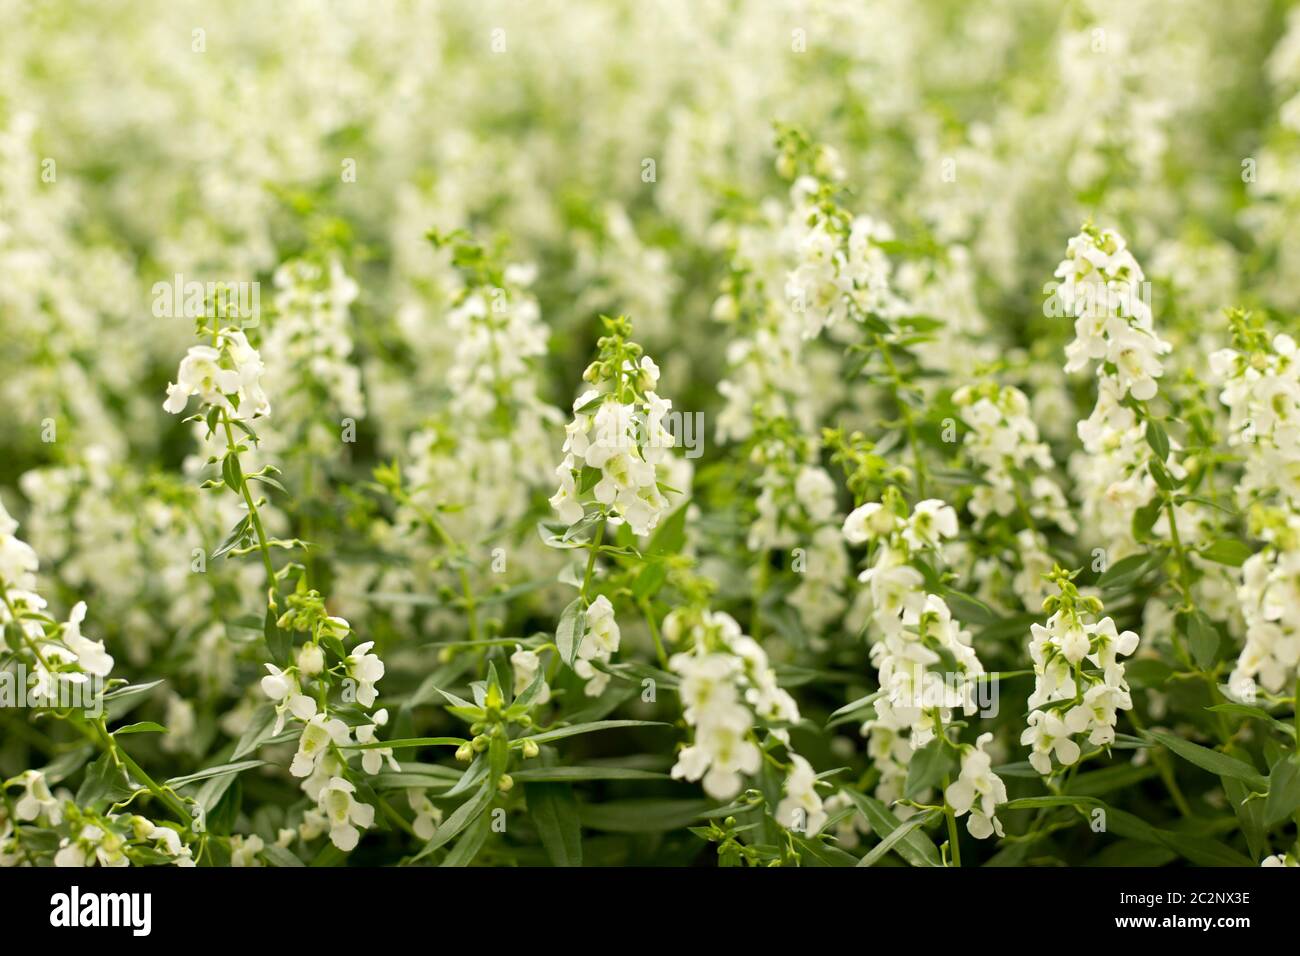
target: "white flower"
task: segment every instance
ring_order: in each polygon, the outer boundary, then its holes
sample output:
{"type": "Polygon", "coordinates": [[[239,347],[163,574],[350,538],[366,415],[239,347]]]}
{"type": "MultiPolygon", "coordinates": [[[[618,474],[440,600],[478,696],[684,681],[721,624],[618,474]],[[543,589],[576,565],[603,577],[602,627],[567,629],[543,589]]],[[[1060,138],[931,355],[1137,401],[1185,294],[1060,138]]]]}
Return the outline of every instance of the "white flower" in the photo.
{"type": "Polygon", "coordinates": [[[442,811],[431,802],[424,791],[410,787],[406,792],[409,806],[416,816],[412,826],[418,838],[426,841],[432,839],[436,831],[436,827],[441,823],[443,818],[442,811]]]}
{"type": "MultiPolygon", "coordinates": [[[[392,772],[401,772],[401,767],[395,759],[391,748],[383,747],[361,749],[363,770],[372,776],[380,772],[386,759],[392,772]]],[[[388,718],[387,709],[380,709],[372,715],[374,723],[358,726],[356,730],[356,742],[363,744],[377,743],[376,732],[378,727],[386,725],[388,718]]]]}
{"type": "Polygon", "coordinates": [[[60,802],[53,796],[43,773],[37,770],[29,770],[6,782],[6,786],[18,784],[24,786],[24,793],[16,800],[15,811],[17,819],[21,821],[36,821],[44,814],[50,826],[58,826],[62,817],[60,802]]]}
{"type": "Polygon", "coordinates": [[[337,848],[346,852],[355,848],[359,840],[359,828],[369,828],[374,823],[374,808],[354,799],[355,787],[345,779],[337,776],[331,778],[321,793],[319,803],[326,815],[330,828],[329,833],[331,841],[337,848]]]}
{"type": "Polygon", "coordinates": [[[955,510],[939,499],[926,499],[916,504],[903,532],[903,538],[911,547],[919,549],[936,547],[941,539],[955,537],[958,532],[958,522],[955,510]]]}
{"type": "Polygon", "coordinates": [[[593,666],[592,661],[608,663],[620,645],[620,629],[615,619],[612,605],[604,595],[599,595],[586,610],[586,625],[578,649],[573,671],[587,681],[584,691],[587,696],[599,696],[608,684],[609,675],[593,666]]]}
{"type": "Polygon", "coordinates": [[[357,645],[352,652],[344,661],[348,675],[357,681],[356,700],[364,707],[368,708],[374,705],[377,695],[374,685],[384,676],[385,667],[381,659],[369,650],[375,645],[372,640],[357,645]]]}
{"type": "Polygon", "coordinates": [[[1005,835],[995,813],[996,807],[1008,800],[1004,783],[991,769],[991,760],[983,748],[994,738],[990,732],[979,736],[974,747],[963,747],[959,777],[945,790],[945,799],[958,816],[968,813],[967,829],[976,839],[985,839],[995,833],[999,836],[1005,835]]]}
{"type": "Polygon", "coordinates": [[[879,502],[869,502],[857,508],[846,517],[843,526],[843,533],[848,543],[856,545],[885,536],[892,532],[896,524],[896,516],[879,502]]]}
{"type": "Polygon", "coordinates": [[[809,837],[816,835],[828,819],[822,801],[815,788],[816,775],[810,764],[803,757],[791,753],[791,769],[786,779],[784,789],[786,794],[777,807],[776,820],[787,828],[809,837]]]}
{"type": "Polygon", "coordinates": [[[548,501],[565,524],[572,525],[581,520],[585,511],[577,496],[577,489],[573,474],[574,460],[573,455],[567,455],[561,465],[557,467],[556,474],[560,481],[560,487],[548,501]]]}
{"type": "Polygon", "coordinates": [[[131,863],[124,851],[126,841],[117,833],[93,824],[86,824],[74,840],[63,839],[53,861],[57,867],[84,867],[98,862],[101,867],[127,867],[131,863]]]}
{"type": "Polygon", "coordinates": [[[34,550],[27,543],[12,535],[18,526],[0,504],[0,587],[30,591],[36,587],[36,572],[39,566],[39,560],[34,550]]]}
{"type": "Polygon", "coordinates": [[[230,837],[231,849],[231,866],[241,868],[260,867],[264,865],[257,855],[264,849],[264,842],[261,837],[255,834],[246,837],[236,834],[230,837]]]}
{"type": "Polygon", "coordinates": [[[324,654],[319,644],[312,642],[303,645],[298,652],[296,659],[298,671],[305,676],[311,677],[323,672],[325,663],[324,654]]]}
{"type": "Polygon", "coordinates": [[[1028,727],[1021,735],[1021,744],[1033,748],[1029,760],[1034,769],[1045,776],[1051,774],[1053,753],[1062,766],[1069,766],[1077,762],[1081,754],[1080,748],[1071,738],[1069,729],[1056,712],[1039,710],[1031,713],[1028,718],[1028,727]]]}
{"type": "Polygon", "coordinates": [[[220,367],[221,351],[211,346],[192,345],[178,367],[177,382],[168,385],[164,409],[176,415],[184,411],[189,397],[198,393],[203,403],[227,407],[226,395],[238,393],[240,377],[237,371],[220,367]]]}
{"type": "Polygon", "coordinates": [[[300,692],[296,678],[291,674],[283,671],[271,663],[264,663],[269,675],[262,678],[260,684],[262,690],[269,698],[277,703],[276,712],[277,718],[272,735],[277,735],[283,730],[286,709],[300,720],[306,721],[311,719],[318,713],[316,700],[300,692]]]}
{"type": "Polygon", "coordinates": [[[299,742],[299,746],[290,767],[291,774],[296,777],[307,777],[311,775],[323,758],[328,754],[330,746],[350,743],[350,731],[346,724],[336,718],[328,718],[324,713],[314,715],[305,723],[299,742]]]}
{"type": "Polygon", "coordinates": [[[87,673],[101,677],[107,676],[113,667],[113,658],[105,652],[103,641],[92,641],[82,636],[80,628],[86,614],[86,605],[83,600],[74,606],[62,634],[63,643],[77,656],[77,663],[87,673]]]}
{"type": "MultiPolygon", "coordinates": [[[[514,675],[514,682],[513,693],[517,697],[525,691],[532,683],[540,669],[541,661],[540,657],[536,652],[520,647],[511,655],[510,659],[514,675]]],[[[537,695],[534,699],[534,703],[539,705],[550,701],[550,689],[544,679],[537,695]]]]}
{"type": "MultiPolygon", "coordinates": [[[[677,609],[664,621],[665,632],[674,643],[692,642],[692,649],[671,656],[668,667],[681,678],[679,688],[685,719],[694,730],[694,742],[680,751],[671,775],[676,779],[702,780],[706,794],[723,801],[734,797],[743,788],[744,776],[758,772],[763,754],[754,740],[755,715],[767,722],[797,722],[800,714],[794,700],[780,687],[760,645],[742,633],[739,624],[726,613],[677,609]]],[[[771,730],[772,734],[788,745],[785,730],[771,730]]]]}

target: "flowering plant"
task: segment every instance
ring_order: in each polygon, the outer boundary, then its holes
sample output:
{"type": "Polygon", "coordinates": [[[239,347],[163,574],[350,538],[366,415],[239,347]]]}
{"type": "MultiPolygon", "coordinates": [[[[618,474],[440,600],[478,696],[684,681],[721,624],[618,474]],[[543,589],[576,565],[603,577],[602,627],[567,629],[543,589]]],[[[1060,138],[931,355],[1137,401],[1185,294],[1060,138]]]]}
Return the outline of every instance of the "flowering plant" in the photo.
{"type": "Polygon", "coordinates": [[[1063,17],[1051,2],[814,4],[776,16],[764,3],[632,4],[402,5],[381,18],[362,4],[295,4],[292,51],[266,4],[182,2],[161,14],[81,9],[74,21],[0,0],[0,393],[0,864],[7,866],[590,865],[857,866],[1130,865],[1295,866],[1300,858],[1300,362],[1293,226],[1300,188],[1300,18],[1244,13],[1207,0],[1077,3],[1063,17]],[[1224,158],[1224,143],[1249,143],[1258,155],[1224,158]]]}

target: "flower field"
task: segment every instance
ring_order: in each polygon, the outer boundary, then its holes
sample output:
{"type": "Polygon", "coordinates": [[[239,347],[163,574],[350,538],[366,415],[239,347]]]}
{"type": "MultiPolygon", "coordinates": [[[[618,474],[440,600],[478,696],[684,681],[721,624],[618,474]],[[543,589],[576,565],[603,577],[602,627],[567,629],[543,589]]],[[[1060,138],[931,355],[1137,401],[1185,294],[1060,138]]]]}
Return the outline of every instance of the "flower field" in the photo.
{"type": "Polygon", "coordinates": [[[1300,866],[1300,280],[1300,14],[1283,2],[995,0],[546,2],[0,1],[0,866],[364,866],[1300,866]]]}

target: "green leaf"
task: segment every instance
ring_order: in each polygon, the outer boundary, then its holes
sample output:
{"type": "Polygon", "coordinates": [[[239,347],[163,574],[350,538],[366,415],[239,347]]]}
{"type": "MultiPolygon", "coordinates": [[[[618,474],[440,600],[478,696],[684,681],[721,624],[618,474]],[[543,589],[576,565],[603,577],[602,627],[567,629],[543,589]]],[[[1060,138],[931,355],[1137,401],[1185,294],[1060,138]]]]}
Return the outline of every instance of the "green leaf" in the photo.
{"type": "Polygon", "coordinates": [[[681,505],[659,524],[652,536],[647,549],[647,554],[665,556],[679,553],[686,541],[685,526],[689,501],[681,505]]]}
{"type": "MultiPolygon", "coordinates": [[[[858,858],[834,845],[815,838],[808,838],[792,832],[792,837],[800,849],[802,865],[828,867],[853,867],[859,864],[858,858]]],[[[829,820],[826,828],[833,826],[829,820]]]]}
{"type": "Polygon", "coordinates": [[[1098,579],[1097,584],[1101,588],[1113,590],[1126,590],[1158,564],[1161,559],[1159,555],[1141,553],[1128,556],[1108,566],[1098,579]]]}
{"type": "Polygon", "coordinates": [[[1294,755],[1284,755],[1273,764],[1268,780],[1268,793],[1264,811],[1264,821],[1267,826],[1274,826],[1292,817],[1300,806],[1300,768],[1294,755]]]}
{"type": "Polygon", "coordinates": [[[1149,764],[1138,766],[1128,762],[1080,774],[1070,779],[1066,789],[1071,796],[1096,796],[1117,790],[1126,790],[1149,778],[1156,776],[1158,772],[1157,768],[1149,764]]]}
{"type": "Polygon", "coordinates": [[[131,684],[106,692],[103,696],[104,702],[125,700],[146,694],[165,682],[160,679],[142,684],[131,684]]]}
{"type": "Polygon", "coordinates": [[[282,868],[301,867],[305,865],[302,860],[287,849],[271,842],[263,847],[262,854],[273,866],[282,868]]]}
{"type": "Polygon", "coordinates": [[[579,494],[583,494],[592,489],[601,479],[604,473],[601,469],[584,465],[580,473],[577,489],[579,494]]]}
{"type": "Polygon", "coordinates": [[[1134,538],[1139,541],[1144,541],[1148,539],[1151,531],[1159,517],[1162,507],[1162,499],[1156,498],[1136,511],[1131,522],[1131,528],[1134,538]]]}
{"type": "Polygon", "coordinates": [[[365,743],[352,743],[340,745],[340,749],[349,750],[388,749],[397,750],[431,746],[452,746],[457,747],[467,742],[464,738],[452,737],[422,737],[420,738],[405,738],[365,743]]]}
{"type": "Polygon", "coordinates": [[[669,779],[667,774],[626,767],[576,766],[563,766],[561,767],[547,767],[527,768],[515,771],[511,776],[515,781],[542,782],[609,780],[658,780],[669,779]]]}
{"type": "Polygon", "coordinates": [[[458,781],[447,790],[444,796],[451,797],[468,791],[482,782],[489,774],[489,764],[486,758],[480,755],[475,757],[470,764],[461,775],[458,781]]]}
{"type": "Polygon", "coordinates": [[[494,789],[499,780],[505,774],[509,764],[510,754],[510,742],[503,731],[491,737],[489,741],[488,750],[489,780],[494,789]]]}
{"type": "Polygon", "coordinates": [[[700,818],[701,814],[711,807],[712,803],[706,800],[632,799],[581,806],[580,819],[584,827],[605,832],[630,833],[661,833],[679,830],[700,818]]]}
{"type": "Polygon", "coordinates": [[[238,494],[242,494],[242,485],[243,477],[238,455],[232,451],[227,453],[223,459],[222,468],[222,474],[224,482],[230,489],[238,494]]]}
{"type": "Polygon", "coordinates": [[[848,703],[834,711],[828,719],[828,722],[863,709],[869,706],[880,697],[883,692],[878,690],[848,703]]]}
{"type": "Polygon", "coordinates": [[[644,565],[633,584],[632,590],[634,598],[639,601],[647,599],[655,595],[665,582],[667,575],[666,565],[661,561],[652,561],[644,565]]]}
{"type": "Polygon", "coordinates": [[[1187,615],[1186,622],[1189,645],[1194,659],[1200,668],[1209,669],[1216,661],[1220,641],[1219,631],[1204,613],[1198,609],[1187,615]]]}
{"type": "MultiPolygon", "coordinates": [[[[912,867],[939,867],[943,865],[940,852],[928,836],[918,830],[914,829],[907,832],[902,839],[891,847],[912,867]]],[[[903,824],[881,801],[849,789],[839,791],[850,799],[863,815],[875,833],[886,836],[896,831],[903,824]]]]}
{"type": "Polygon", "coordinates": [[[1167,470],[1164,465],[1153,459],[1148,462],[1148,470],[1158,487],[1166,491],[1174,491],[1177,487],[1177,483],[1167,470]]]}
{"type": "Polygon", "coordinates": [[[1211,561],[1230,566],[1239,567],[1254,553],[1254,549],[1240,540],[1228,538],[1218,539],[1199,551],[1200,556],[1211,561]]]}
{"type": "Polygon", "coordinates": [[[141,733],[167,733],[167,728],[155,722],[149,721],[144,721],[127,725],[113,731],[113,736],[117,736],[141,733]]]}
{"type": "Polygon", "coordinates": [[[264,619],[263,632],[269,654],[273,663],[282,668],[289,667],[292,646],[292,639],[289,632],[278,627],[276,613],[268,606],[264,619]]]}
{"type": "Polygon", "coordinates": [[[243,539],[251,527],[251,518],[246,514],[232,527],[227,536],[211,555],[213,559],[220,557],[235,548],[239,541],[243,539]]]}
{"type": "Polygon", "coordinates": [[[524,790],[529,814],[540,835],[543,845],[552,863],[560,867],[582,866],[582,851],[581,828],[577,804],[570,785],[555,783],[534,783],[526,784],[524,790]]]}
{"type": "Polygon", "coordinates": [[[662,722],[626,719],[616,719],[582,723],[554,729],[519,739],[528,739],[540,744],[572,736],[610,729],[643,726],[669,726],[662,722]]]}
{"type": "Polygon", "coordinates": [[[1231,778],[1221,778],[1225,794],[1232,805],[1253,858],[1259,859],[1267,855],[1268,849],[1267,832],[1264,801],[1251,798],[1250,790],[1239,780],[1231,778]]]}
{"type": "Polygon", "coordinates": [[[490,827],[489,815],[484,813],[471,823],[464,834],[440,865],[442,867],[464,867],[469,865],[477,855],[487,838],[490,827]]]}
{"type": "Polygon", "coordinates": [[[574,663],[585,629],[585,611],[582,604],[582,597],[577,597],[563,611],[556,630],[556,646],[562,660],[571,667],[574,663]]]}
{"type": "Polygon", "coordinates": [[[257,706],[250,718],[249,723],[231,755],[231,760],[237,760],[254,751],[273,735],[276,714],[274,704],[264,703],[257,706]]]}
{"type": "Polygon", "coordinates": [[[434,835],[412,860],[417,861],[432,853],[450,841],[485,811],[490,804],[495,791],[490,782],[485,782],[473,796],[465,801],[438,827],[434,835]]]}
{"type": "Polygon", "coordinates": [[[1256,791],[1263,792],[1267,789],[1267,780],[1247,763],[1217,751],[1204,747],[1168,733],[1150,731],[1143,733],[1145,737],[1156,741],[1183,759],[1201,768],[1219,776],[1239,779],[1256,791]]]}
{"type": "Polygon", "coordinates": [[[945,587],[941,589],[940,595],[948,605],[954,617],[965,624],[980,625],[987,625],[999,622],[1000,616],[985,604],[977,599],[966,594],[945,587]]]}
{"type": "Polygon", "coordinates": [[[1296,734],[1295,728],[1292,724],[1281,721],[1261,708],[1235,702],[1226,702],[1205,708],[1213,712],[1220,712],[1263,721],[1273,729],[1294,738],[1296,734]]]}
{"type": "Polygon", "coordinates": [[[910,834],[936,817],[938,811],[930,811],[925,813],[919,813],[900,824],[890,832],[857,863],[858,867],[871,867],[880,859],[910,834]]]}
{"type": "Polygon", "coordinates": [[[81,785],[74,800],[80,807],[90,807],[101,802],[114,803],[122,801],[129,797],[137,788],[133,786],[125,771],[113,758],[113,754],[105,752],[87,768],[81,785]]]}
{"type": "Polygon", "coordinates": [[[254,759],[224,764],[204,769],[192,774],[173,778],[165,781],[165,786],[176,789],[192,783],[227,774],[237,774],[252,768],[266,765],[268,762],[258,759],[254,759]]]}
{"type": "Polygon", "coordinates": [[[1164,462],[1168,459],[1170,452],[1170,443],[1166,432],[1162,425],[1152,419],[1147,419],[1145,437],[1148,444],[1155,453],[1160,462],[1164,462]]]}
{"type": "Polygon", "coordinates": [[[277,479],[265,474],[257,474],[249,477],[248,481],[257,481],[275,489],[287,495],[289,494],[288,489],[277,479]]]}
{"type": "Polygon", "coordinates": [[[904,795],[909,799],[915,799],[925,791],[939,785],[948,771],[952,769],[952,756],[940,740],[936,739],[913,754],[908,766],[908,772],[904,795]]]}

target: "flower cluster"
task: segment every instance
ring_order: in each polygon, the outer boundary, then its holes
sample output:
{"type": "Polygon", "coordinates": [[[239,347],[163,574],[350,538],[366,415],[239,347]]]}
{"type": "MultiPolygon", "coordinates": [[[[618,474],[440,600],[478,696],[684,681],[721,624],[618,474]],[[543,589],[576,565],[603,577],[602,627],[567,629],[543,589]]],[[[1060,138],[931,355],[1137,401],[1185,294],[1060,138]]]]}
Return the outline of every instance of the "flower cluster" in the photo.
{"type": "Polygon", "coordinates": [[[1007,801],[1007,791],[1001,778],[992,771],[991,757],[984,749],[993,738],[991,733],[981,734],[974,745],[961,745],[960,750],[960,771],[957,779],[945,789],[945,799],[958,816],[969,815],[967,819],[968,830],[976,839],[985,839],[995,834],[1005,836],[1001,823],[995,815],[996,808],[1007,801]]]}
{"type": "Polygon", "coordinates": [[[941,723],[948,723],[954,709],[975,714],[974,681],[985,671],[970,643],[971,637],[939,594],[931,593],[916,563],[927,554],[940,554],[944,541],[957,535],[957,512],[935,497],[918,503],[909,513],[898,494],[887,494],[884,501],[867,503],[853,510],[844,521],[844,539],[853,545],[874,544],[870,566],[857,578],[865,584],[875,642],[871,647],[871,659],[879,673],[882,696],[876,703],[876,717],[866,728],[910,729],[913,747],[922,747],[932,740],[941,723]],[[946,658],[953,670],[936,669],[946,658]]]}
{"type": "Polygon", "coordinates": [[[1228,445],[1246,452],[1244,472],[1236,491],[1238,501],[1265,546],[1244,560],[1237,597],[1246,624],[1245,643],[1227,683],[1233,696],[1253,702],[1260,684],[1270,695],[1282,692],[1293,684],[1300,669],[1300,631],[1290,613],[1298,596],[1297,576],[1300,571],[1300,357],[1293,337],[1279,333],[1270,339],[1250,314],[1237,309],[1229,315],[1235,347],[1222,349],[1210,355],[1211,372],[1221,387],[1220,400],[1229,410],[1228,445]]]}
{"type": "Polygon", "coordinates": [[[1080,595],[1069,574],[1057,568],[1052,577],[1061,593],[1046,600],[1044,610],[1050,613],[1045,625],[1032,624],[1029,651],[1035,674],[1035,688],[1029,699],[1028,726],[1021,737],[1021,743],[1031,748],[1030,763],[1043,776],[1053,773],[1053,757],[1060,767],[1069,767],[1078,762],[1083,752],[1074,737],[1084,735],[1088,744],[1102,748],[1114,742],[1118,711],[1133,708],[1122,658],[1136,651],[1140,637],[1133,631],[1118,632],[1112,618],[1091,619],[1102,609],[1099,599],[1080,595]]]}
{"type": "Polygon", "coordinates": [[[606,335],[599,340],[600,357],[587,368],[583,379],[596,386],[580,395],[573,404],[574,418],[565,428],[564,459],[556,470],[561,485],[549,501],[563,523],[571,526],[582,520],[588,503],[593,501],[611,520],[625,521],[637,536],[650,533],[671,506],[665,491],[672,468],[672,448],[676,442],[664,421],[673,403],[655,393],[660,373],[657,365],[626,337],[631,328],[625,319],[606,319],[606,335]]]}
{"type": "Polygon", "coordinates": [[[1040,438],[1037,426],[1030,415],[1030,403],[1022,391],[1010,385],[963,386],[953,393],[953,400],[961,410],[962,420],[969,428],[963,443],[973,462],[981,468],[985,482],[974,489],[969,507],[975,517],[985,519],[992,515],[1008,517],[1024,504],[1032,521],[1053,523],[1067,534],[1075,534],[1077,526],[1058,483],[1048,474],[1054,466],[1050,448],[1040,438]],[[1025,489],[1023,477],[1036,470],[1025,489]]]}
{"type": "Polygon", "coordinates": [[[93,706],[92,698],[102,694],[103,681],[113,669],[114,659],[106,650],[103,641],[86,637],[81,631],[87,612],[87,604],[80,600],[72,607],[67,621],[60,625],[45,614],[47,602],[35,589],[39,560],[34,550],[15,534],[19,525],[0,504],[0,599],[0,624],[7,630],[12,626],[18,643],[6,645],[0,652],[0,663],[10,656],[22,661],[28,669],[31,701],[48,706],[66,706],[70,685],[80,685],[86,691],[84,705],[93,706]]]}
{"type": "Polygon", "coordinates": [[[1162,457],[1154,454],[1147,434],[1152,427],[1143,403],[1155,397],[1164,368],[1161,359],[1172,347],[1155,333],[1144,275],[1123,240],[1114,230],[1099,230],[1089,224],[1068,243],[1066,256],[1055,273],[1061,280],[1055,293],[1068,315],[1075,317],[1075,339],[1066,346],[1066,372],[1076,372],[1097,361],[1098,397],[1091,415],[1077,426],[1083,450],[1071,460],[1071,470],[1081,489],[1084,523],[1096,540],[1106,542],[1114,559],[1134,549],[1131,530],[1132,515],[1155,498],[1157,484],[1151,472],[1153,463],[1179,477],[1183,472],[1171,450],[1162,457]]]}
{"type": "Polygon", "coordinates": [[[352,635],[348,621],[328,614],[319,593],[306,588],[302,578],[297,591],[287,597],[289,607],[276,623],[278,628],[307,635],[306,642],[298,646],[294,663],[284,670],[269,662],[260,687],[276,708],[272,736],[279,735],[289,715],[301,724],[298,747],[289,769],[293,777],[303,778],[302,789],[317,806],[306,811],[305,820],[327,830],[334,845],[347,852],[358,844],[360,831],[373,825],[374,808],[355,799],[356,787],[349,779],[347,748],[362,745],[361,768],[371,776],[381,771],[385,760],[394,772],[401,769],[388,748],[376,747],[376,730],[388,722],[385,708],[366,716],[363,712],[373,707],[377,698],[376,684],[385,674],[385,664],[372,652],[373,642],[358,643],[349,654],[342,643],[352,635]],[[363,723],[352,727],[331,711],[356,715],[363,723]],[[331,692],[337,690],[338,703],[330,702],[331,692]]]}
{"type": "MultiPolygon", "coordinates": [[[[783,728],[800,720],[798,707],[789,694],[779,687],[762,646],[746,635],[730,615],[705,609],[676,609],[664,620],[664,634],[670,643],[686,648],[670,657],[670,669],[680,677],[680,693],[686,722],[693,730],[693,742],[681,750],[671,773],[675,779],[702,780],[705,791],[713,798],[726,801],[742,789],[743,776],[756,774],[763,758],[755,728],[765,725],[776,739],[788,745],[788,738],[783,728]]],[[[815,834],[820,824],[807,830],[815,834]]]]}
{"type": "Polygon", "coordinates": [[[791,191],[795,208],[793,220],[797,225],[791,238],[796,266],[789,272],[784,289],[792,311],[803,318],[803,336],[809,339],[846,318],[858,319],[887,309],[891,304],[890,261],[879,245],[893,238],[890,228],[866,216],[850,218],[828,198],[829,187],[810,175],[797,180],[791,191]]]}
{"type": "Polygon", "coordinates": [[[179,365],[175,382],[167,386],[167,398],[163,406],[169,413],[178,414],[184,411],[190,397],[198,395],[201,405],[222,410],[232,418],[248,420],[269,415],[271,407],[261,383],[264,366],[259,352],[249,342],[245,333],[241,329],[225,328],[214,332],[211,344],[191,346],[179,365]]]}
{"type": "Polygon", "coordinates": [[[899,797],[910,754],[941,735],[957,709],[968,716],[977,712],[974,683],[985,671],[971,643],[971,636],[953,616],[944,598],[928,590],[926,579],[918,564],[927,557],[942,556],[942,543],[958,534],[956,511],[937,498],[920,501],[909,511],[899,492],[890,487],[881,501],[863,504],[850,513],[844,522],[843,535],[851,545],[870,544],[872,553],[869,567],[860,574],[870,615],[871,661],[877,672],[881,693],[874,703],[875,714],[862,727],[870,739],[869,749],[882,771],[878,793],[884,798],[899,797]]]}
{"type": "Polygon", "coordinates": [[[277,447],[290,438],[289,428],[305,428],[307,445],[324,450],[336,443],[342,419],[358,420],[366,414],[360,371],[351,360],[353,351],[351,307],[359,292],[356,282],[347,275],[337,257],[323,263],[310,259],[296,259],[281,264],[274,273],[275,309],[264,340],[268,379],[282,385],[277,398],[277,447]]]}

